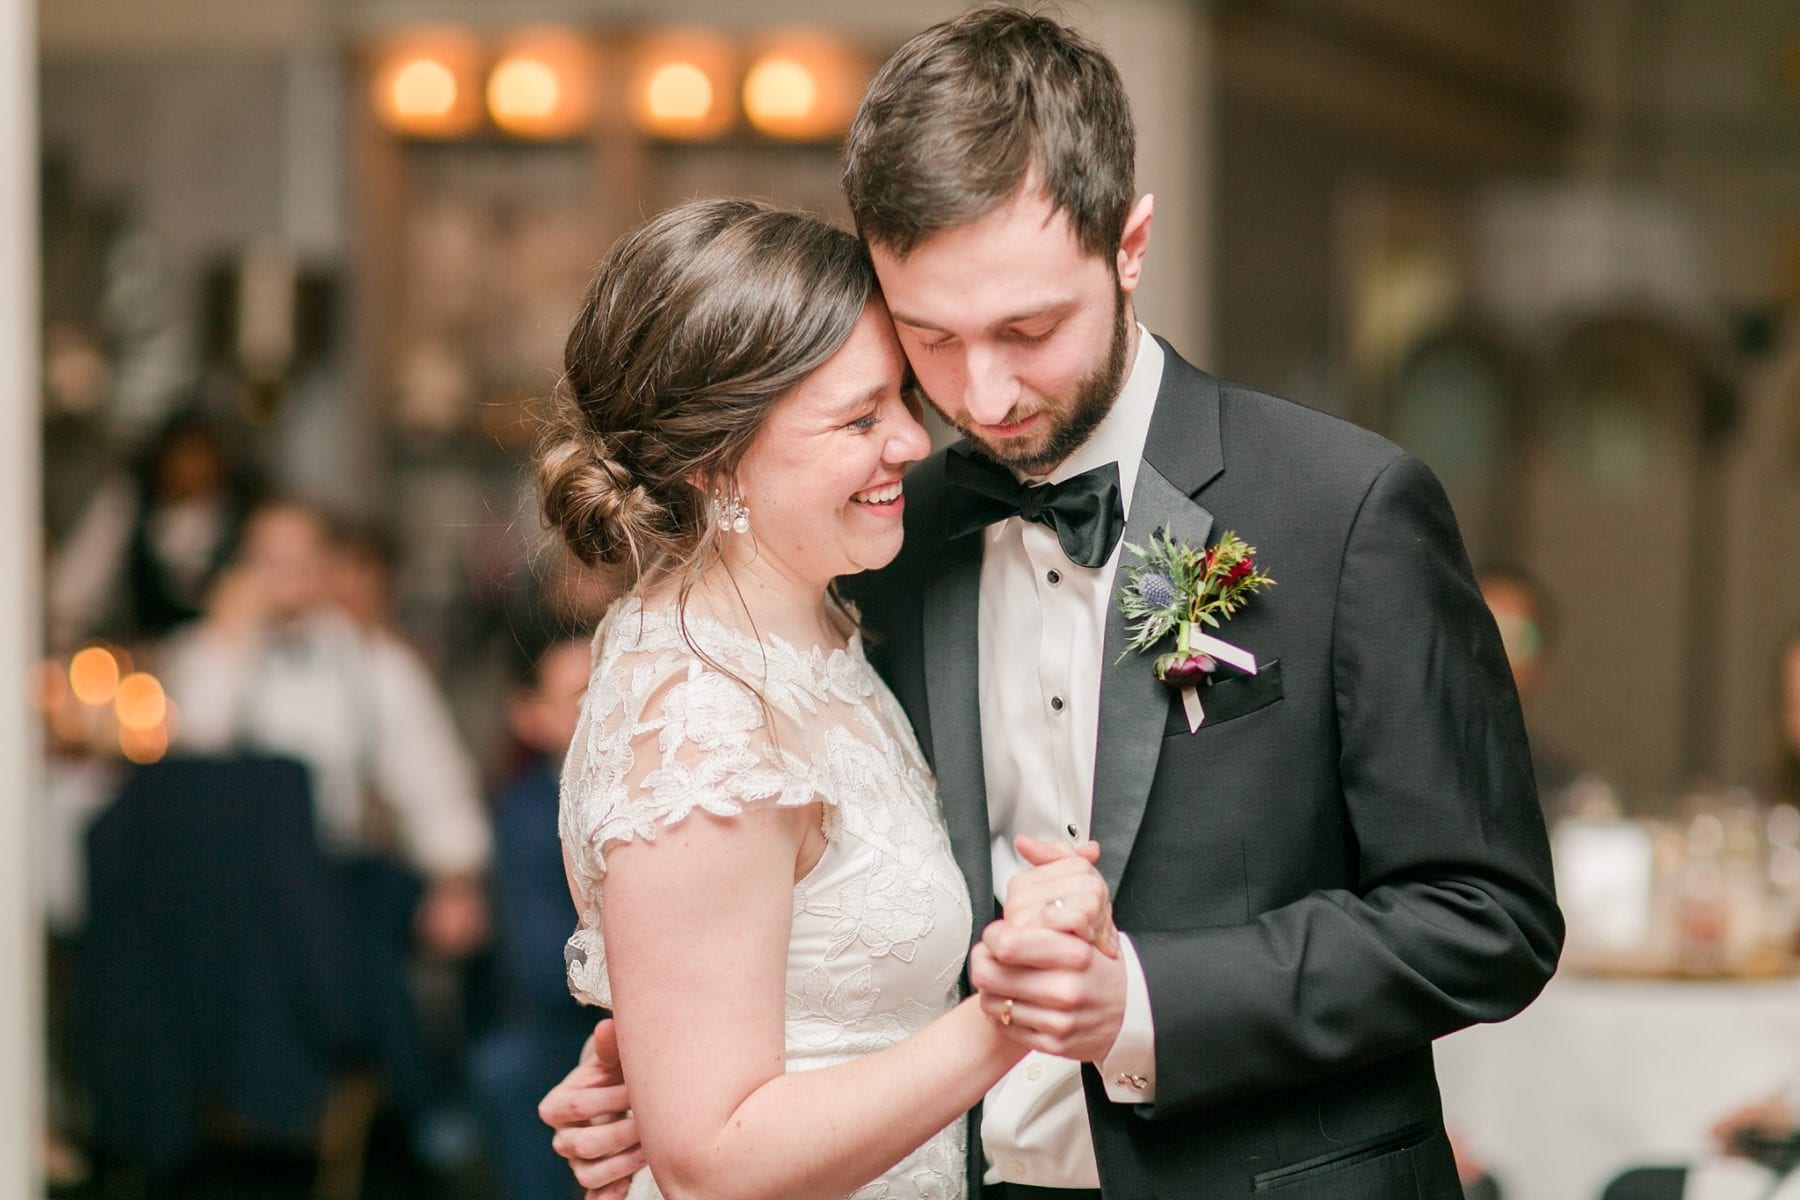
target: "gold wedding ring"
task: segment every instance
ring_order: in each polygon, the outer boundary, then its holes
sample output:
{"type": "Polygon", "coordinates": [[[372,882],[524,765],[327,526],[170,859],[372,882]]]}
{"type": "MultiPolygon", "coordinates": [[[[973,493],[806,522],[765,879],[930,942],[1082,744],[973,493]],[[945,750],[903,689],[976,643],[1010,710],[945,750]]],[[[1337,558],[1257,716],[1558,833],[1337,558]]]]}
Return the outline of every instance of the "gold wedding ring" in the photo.
{"type": "Polygon", "coordinates": [[[1013,999],[1009,998],[1005,998],[1002,1002],[999,1019],[1002,1026],[1010,1026],[1012,1022],[1013,999]]]}

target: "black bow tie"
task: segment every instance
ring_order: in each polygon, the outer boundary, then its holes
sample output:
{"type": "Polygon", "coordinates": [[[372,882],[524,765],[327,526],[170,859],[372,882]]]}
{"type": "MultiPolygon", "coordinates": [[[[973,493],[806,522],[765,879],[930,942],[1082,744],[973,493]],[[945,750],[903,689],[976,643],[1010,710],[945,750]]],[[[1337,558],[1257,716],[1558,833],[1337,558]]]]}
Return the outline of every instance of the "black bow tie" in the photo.
{"type": "Polygon", "coordinates": [[[1110,462],[1055,484],[1032,485],[1019,482],[1010,470],[990,459],[951,451],[946,460],[946,478],[955,508],[948,536],[961,537],[1014,515],[1052,527],[1069,561],[1092,569],[1105,565],[1123,532],[1125,522],[1117,462],[1110,462]]]}

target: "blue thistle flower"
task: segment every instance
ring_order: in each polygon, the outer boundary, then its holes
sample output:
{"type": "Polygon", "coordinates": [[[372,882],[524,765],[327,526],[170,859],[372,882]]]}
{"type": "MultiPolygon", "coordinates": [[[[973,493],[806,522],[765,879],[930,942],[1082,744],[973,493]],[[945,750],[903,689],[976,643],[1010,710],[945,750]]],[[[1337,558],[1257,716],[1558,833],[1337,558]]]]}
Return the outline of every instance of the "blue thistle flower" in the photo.
{"type": "Polygon", "coordinates": [[[1154,609],[1165,609],[1175,602],[1175,584],[1168,576],[1158,572],[1146,571],[1136,580],[1136,589],[1141,599],[1154,609]]]}

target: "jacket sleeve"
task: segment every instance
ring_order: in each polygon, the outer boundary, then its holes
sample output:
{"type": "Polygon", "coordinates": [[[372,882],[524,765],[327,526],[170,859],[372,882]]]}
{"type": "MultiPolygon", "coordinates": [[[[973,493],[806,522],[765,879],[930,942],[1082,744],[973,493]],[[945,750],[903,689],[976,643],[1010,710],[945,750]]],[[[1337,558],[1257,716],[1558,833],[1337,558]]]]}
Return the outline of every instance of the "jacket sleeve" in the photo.
{"type": "Polygon", "coordinates": [[[1564,932],[1552,885],[1548,844],[1517,698],[1495,628],[1468,566],[1447,498],[1431,473],[1416,460],[1400,456],[1371,483],[1346,538],[1333,617],[1331,662],[1342,802],[1356,856],[1354,888],[1316,891],[1237,927],[1133,933],[1148,982],[1156,1031],[1157,1099],[1138,1113],[1152,1119],[1306,1083],[1411,1050],[1469,1024],[1506,1019],[1532,1001],[1554,971],[1564,932]]]}

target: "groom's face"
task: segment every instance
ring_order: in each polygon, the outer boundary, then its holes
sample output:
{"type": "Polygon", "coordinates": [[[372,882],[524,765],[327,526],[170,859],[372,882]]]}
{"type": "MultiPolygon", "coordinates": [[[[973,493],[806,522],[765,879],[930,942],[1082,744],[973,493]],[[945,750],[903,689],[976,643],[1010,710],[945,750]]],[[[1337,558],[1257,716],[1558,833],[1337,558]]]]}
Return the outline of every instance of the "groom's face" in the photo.
{"type": "Polygon", "coordinates": [[[1134,340],[1127,291],[1110,260],[1083,251],[1065,214],[1029,185],[1015,198],[969,224],[937,233],[903,258],[879,243],[870,249],[903,348],[926,397],[946,421],[985,448],[992,457],[1029,474],[1047,473],[1086,441],[1116,401],[1134,340]]]}

